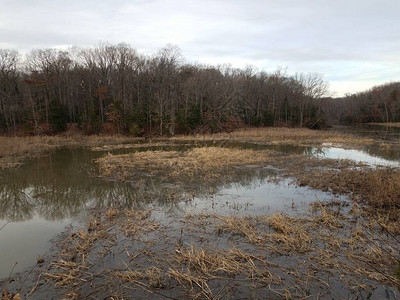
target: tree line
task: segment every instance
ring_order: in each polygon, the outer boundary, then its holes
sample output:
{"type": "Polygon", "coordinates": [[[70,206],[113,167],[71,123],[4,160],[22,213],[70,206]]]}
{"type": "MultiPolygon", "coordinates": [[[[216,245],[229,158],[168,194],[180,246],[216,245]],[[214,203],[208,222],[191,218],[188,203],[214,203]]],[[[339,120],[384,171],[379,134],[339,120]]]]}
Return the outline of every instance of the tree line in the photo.
{"type": "Polygon", "coordinates": [[[377,86],[376,86],[366,91],[347,95],[341,98],[327,99],[324,104],[324,109],[331,113],[327,116],[329,119],[329,123],[338,123],[347,125],[373,122],[374,123],[379,123],[400,122],[400,82],[392,82],[377,86]]]}
{"type": "Polygon", "coordinates": [[[327,92],[327,84],[320,75],[299,73],[289,76],[284,69],[279,68],[273,72],[260,72],[251,67],[243,69],[233,68],[228,65],[212,66],[186,63],[178,47],[169,45],[152,55],[143,55],[125,43],[114,45],[105,43],[91,48],[72,48],[68,50],[47,49],[33,50],[24,56],[16,50],[0,49],[0,132],[7,134],[45,134],[63,132],[69,127],[77,128],[89,134],[103,131],[116,133],[172,135],[176,133],[191,133],[229,131],[240,126],[293,126],[317,128],[325,125],[326,119],[323,108],[324,101],[323,97],[327,92]]]}

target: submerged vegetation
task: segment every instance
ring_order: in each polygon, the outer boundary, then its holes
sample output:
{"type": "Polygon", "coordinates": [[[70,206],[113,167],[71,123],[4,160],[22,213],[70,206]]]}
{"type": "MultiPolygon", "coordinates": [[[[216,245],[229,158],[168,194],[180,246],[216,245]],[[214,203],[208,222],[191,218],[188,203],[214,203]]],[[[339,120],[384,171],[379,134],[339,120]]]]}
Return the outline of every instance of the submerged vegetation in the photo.
{"type": "Polygon", "coordinates": [[[358,219],[356,210],[346,213],[339,203],[332,205],[315,201],[307,216],[297,218],[278,213],[268,216],[229,216],[197,214],[189,214],[177,220],[177,224],[171,224],[171,220],[160,219],[153,211],[114,209],[94,213],[84,230],[66,233],[58,243],[60,250],[51,260],[50,265],[42,264],[37,271],[44,276],[32,287],[31,294],[48,292],[50,283],[68,299],[86,298],[90,295],[108,295],[115,298],[124,298],[134,295],[138,297],[155,297],[203,299],[235,298],[239,295],[260,295],[281,299],[309,297],[316,294],[320,296],[359,295],[363,297],[372,296],[377,285],[399,286],[400,281],[393,272],[393,267],[399,260],[398,245],[391,236],[382,235],[369,220],[358,219]]]}

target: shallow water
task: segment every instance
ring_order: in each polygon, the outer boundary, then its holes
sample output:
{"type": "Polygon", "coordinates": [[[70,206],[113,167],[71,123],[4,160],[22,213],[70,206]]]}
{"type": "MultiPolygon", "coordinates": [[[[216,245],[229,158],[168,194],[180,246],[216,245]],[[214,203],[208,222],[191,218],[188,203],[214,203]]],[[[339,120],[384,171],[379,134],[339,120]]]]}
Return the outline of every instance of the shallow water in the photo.
{"type": "Polygon", "coordinates": [[[328,201],[333,199],[343,201],[347,200],[345,196],[340,197],[307,187],[300,187],[294,184],[291,179],[284,179],[279,181],[275,181],[270,176],[262,179],[255,179],[251,182],[244,184],[239,183],[226,185],[220,188],[214,195],[210,195],[195,197],[191,202],[186,205],[186,209],[191,213],[199,213],[225,215],[263,215],[272,214],[276,212],[283,212],[289,215],[294,215],[299,213],[308,212],[309,204],[315,201],[328,201]]]}
{"type": "Polygon", "coordinates": [[[375,150],[376,155],[368,153],[370,148],[366,148],[365,150],[347,149],[335,147],[323,147],[321,148],[313,148],[311,151],[311,155],[318,158],[339,159],[346,159],[365,164],[371,166],[383,166],[396,167],[400,166],[400,160],[396,157],[398,159],[385,159],[381,153],[388,152],[383,150],[379,151],[375,150]]]}
{"type": "MultiPolygon", "coordinates": [[[[304,187],[298,187],[287,180],[277,181],[277,170],[273,168],[256,168],[249,166],[242,168],[237,176],[225,184],[216,183],[206,188],[192,187],[188,191],[185,184],[177,185],[164,182],[160,179],[148,176],[138,180],[124,183],[104,180],[90,176],[95,166],[92,160],[105,154],[105,152],[76,149],[74,150],[58,150],[48,156],[34,160],[16,169],[5,170],[0,173],[0,228],[5,225],[0,231],[0,279],[7,276],[12,272],[22,271],[35,265],[38,256],[43,256],[51,247],[51,239],[69,227],[81,227],[87,210],[93,207],[108,207],[113,205],[142,208],[150,206],[166,214],[181,214],[189,211],[193,213],[246,214],[265,214],[280,211],[290,214],[303,211],[309,203],[318,199],[322,201],[332,199],[332,195],[304,187]],[[185,191],[188,196],[181,201],[171,199],[168,195],[185,191]]],[[[270,146],[240,143],[224,143],[226,147],[238,147],[260,149],[270,149],[281,152],[311,155],[341,159],[350,153],[352,158],[372,162],[385,162],[385,165],[398,166],[399,152],[370,146],[363,151],[324,147],[318,150],[314,148],[285,145],[270,146]]],[[[191,144],[160,146],[148,148],[128,149],[113,151],[113,153],[123,153],[135,151],[158,150],[184,150],[192,147],[212,144],[191,144]]]]}
{"type": "Polygon", "coordinates": [[[151,206],[166,213],[181,213],[189,210],[196,212],[209,209],[219,213],[241,212],[252,213],[266,213],[285,209],[292,204],[292,199],[298,205],[304,199],[315,200],[314,192],[291,185],[287,182],[277,183],[272,182],[276,177],[276,170],[266,168],[261,170],[250,166],[240,170],[239,175],[220,188],[216,185],[203,189],[197,189],[195,197],[173,204],[167,196],[170,191],[182,191],[184,187],[162,182],[156,178],[148,177],[145,181],[123,183],[103,180],[89,176],[94,165],[91,161],[105,152],[95,152],[79,149],[77,150],[59,150],[48,156],[30,162],[16,169],[6,170],[1,174],[0,187],[0,227],[6,225],[0,232],[0,278],[8,276],[12,270],[15,272],[22,271],[35,265],[38,257],[44,255],[51,246],[50,240],[68,227],[80,227],[86,211],[92,207],[106,207],[114,205],[139,208],[151,206]],[[203,196],[209,193],[212,189],[213,199],[203,196]],[[151,194],[151,198],[145,196],[151,194]]]}
{"type": "Polygon", "coordinates": [[[50,241],[55,235],[65,230],[68,225],[76,226],[88,207],[108,205],[113,200],[115,195],[122,195],[126,190],[126,184],[117,184],[90,177],[91,160],[97,154],[83,150],[60,150],[48,156],[30,162],[18,168],[3,171],[0,176],[0,227],[5,226],[0,232],[0,278],[8,276],[15,265],[14,272],[22,271],[26,268],[35,264],[38,256],[44,255],[51,246],[50,241]]]}

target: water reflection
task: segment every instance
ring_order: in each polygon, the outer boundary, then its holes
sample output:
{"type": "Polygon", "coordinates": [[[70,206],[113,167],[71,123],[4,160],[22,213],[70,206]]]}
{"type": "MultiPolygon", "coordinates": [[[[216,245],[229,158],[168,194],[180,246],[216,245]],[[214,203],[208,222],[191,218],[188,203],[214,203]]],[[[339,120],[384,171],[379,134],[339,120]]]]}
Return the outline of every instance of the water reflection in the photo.
{"type": "Polygon", "coordinates": [[[365,151],[369,154],[373,156],[375,156],[383,158],[387,160],[396,161],[400,161],[400,149],[399,145],[391,145],[388,147],[383,146],[379,144],[373,144],[365,147],[365,151]]]}
{"type": "Polygon", "coordinates": [[[49,220],[56,220],[73,217],[89,206],[109,206],[118,199],[118,201],[129,201],[137,191],[127,184],[112,182],[105,182],[100,179],[89,176],[92,167],[91,160],[100,154],[82,150],[60,150],[49,156],[31,162],[17,169],[7,170],[2,173],[0,184],[0,219],[11,221],[29,220],[36,214],[41,218],[49,220]]]}
{"type": "MultiPolygon", "coordinates": [[[[11,221],[24,221],[31,219],[35,216],[48,220],[55,221],[76,216],[87,208],[92,207],[108,207],[112,206],[133,207],[143,207],[150,203],[171,208],[174,196],[183,191],[199,194],[209,192],[210,189],[215,190],[223,183],[222,179],[216,180],[204,188],[201,178],[195,179],[191,178],[189,184],[185,183],[178,185],[166,182],[162,179],[149,176],[141,177],[133,181],[124,183],[104,180],[90,175],[94,166],[92,160],[105,153],[79,149],[77,150],[60,150],[49,156],[31,162],[17,169],[6,170],[2,174],[0,180],[0,219],[11,221]]],[[[235,182],[244,185],[249,185],[256,177],[261,179],[271,176],[271,171],[265,170],[257,171],[253,168],[238,169],[236,175],[229,177],[229,181],[235,182]]]]}
{"type": "Polygon", "coordinates": [[[346,149],[335,147],[323,147],[321,148],[313,148],[311,152],[312,156],[320,158],[339,159],[348,159],[357,162],[363,163],[370,166],[385,166],[396,167],[400,166],[400,163],[394,159],[389,155],[385,156],[390,158],[387,159],[380,157],[382,151],[374,151],[380,155],[371,155],[367,149],[365,150],[346,149]]]}

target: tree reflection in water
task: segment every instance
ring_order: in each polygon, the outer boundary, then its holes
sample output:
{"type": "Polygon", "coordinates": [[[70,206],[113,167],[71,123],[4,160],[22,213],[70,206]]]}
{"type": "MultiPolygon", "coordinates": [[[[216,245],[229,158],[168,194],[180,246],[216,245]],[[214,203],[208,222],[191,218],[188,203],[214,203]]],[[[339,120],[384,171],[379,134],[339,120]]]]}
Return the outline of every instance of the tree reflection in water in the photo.
{"type": "MultiPolygon", "coordinates": [[[[196,195],[208,192],[212,189],[216,190],[220,186],[228,182],[223,182],[223,176],[211,185],[203,186],[200,178],[195,180],[191,179],[190,185],[169,183],[164,182],[162,178],[157,178],[149,176],[141,176],[130,182],[115,182],[89,176],[94,167],[92,159],[105,154],[101,152],[95,152],[81,149],[73,150],[59,150],[48,156],[30,162],[16,169],[5,170],[1,175],[0,186],[0,218],[9,221],[19,221],[30,220],[36,214],[41,218],[52,221],[74,217],[87,208],[94,207],[111,207],[111,206],[144,208],[150,204],[156,204],[161,207],[167,212],[176,209],[180,210],[176,196],[182,192],[192,192],[196,191],[196,195]]],[[[244,168],[239,170],[234,178],[230,177],[229,182],[246,185],[251,184],[255,178],[264,178],[271,175],[270,172],[244,168]]]]}

